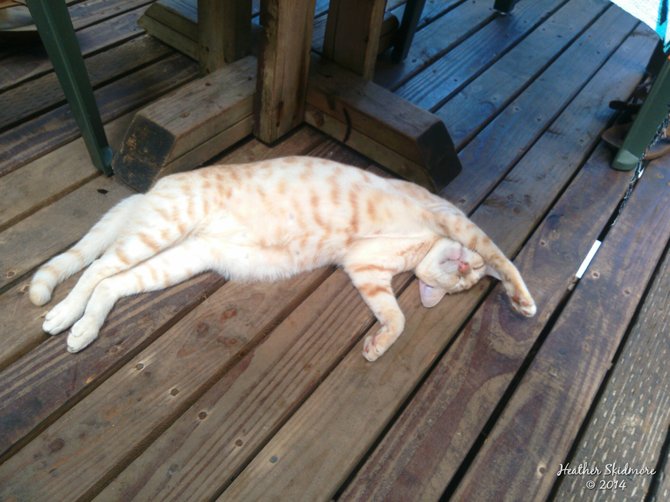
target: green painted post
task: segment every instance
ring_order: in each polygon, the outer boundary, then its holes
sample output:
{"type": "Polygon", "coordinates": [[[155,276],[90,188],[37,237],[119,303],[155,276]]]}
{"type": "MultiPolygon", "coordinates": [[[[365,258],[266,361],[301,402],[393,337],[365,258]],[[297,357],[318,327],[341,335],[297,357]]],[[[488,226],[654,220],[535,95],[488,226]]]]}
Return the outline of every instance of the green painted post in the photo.
{"type": "Polygon", "coordinates": [[[46,50],[53,65],[64,93],[82,133],[83,138],[95,166],[107,175],[111,175],[112,151],[108,144],[93,92],[66,5],[64,0],[27,0],[27,4],[46,50]]]}
{"type": "Polygon", "coordinates": [[[645,150],[649,147],[657,132],[660,125],[664,123],[670,111],[670,61],[666,59],[651,89],[642,106],[611,166],[616,170],[627,171],[634,169],[643,157],[645,150]]]}

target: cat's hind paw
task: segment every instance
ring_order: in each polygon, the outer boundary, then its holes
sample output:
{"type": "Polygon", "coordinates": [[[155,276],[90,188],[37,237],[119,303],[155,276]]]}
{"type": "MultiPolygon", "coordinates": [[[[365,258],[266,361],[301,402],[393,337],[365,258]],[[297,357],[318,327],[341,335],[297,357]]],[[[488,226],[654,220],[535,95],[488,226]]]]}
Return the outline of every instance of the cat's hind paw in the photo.
{"type": "Polygon", "coordinates": [[[78,308],[65,299],[49,311],[46,316],[42,328],[46,332],[52,335],[55,335],[67,329],[81,317],[83,313],[83,308],[78,308]]]}
{"type": "Polygon", "coordinates": [[[92,343],[98,337],[99,329],[98,323],[91,319],[86,317],[84,317],[74,324],[67,338],[67,351],[71,353],[76,353],[82,350],[92,343]]]}

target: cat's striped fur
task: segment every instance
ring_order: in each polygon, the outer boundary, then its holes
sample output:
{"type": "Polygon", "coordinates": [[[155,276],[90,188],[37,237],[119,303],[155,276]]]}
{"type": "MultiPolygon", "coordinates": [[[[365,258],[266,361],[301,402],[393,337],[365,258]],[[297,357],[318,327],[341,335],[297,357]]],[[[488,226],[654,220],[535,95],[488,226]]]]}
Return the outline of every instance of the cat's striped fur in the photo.
{"type": "Polygon", "coordinates": [[[534,315],[536,307],[517,269],[479,228],[450,203],[413,184],[404,181],[388,179],[332,161],[307,157],[289,157],[241,165],[215,166],[162,178],[147,194],[128,197],[108,212],[76,245],[39,268],[30,285],[30,298],[37,306],[48,302],[56,285],[92,262],[67,297],[47,314],[43,329],[53,335],[73,326],[67,340],[68,350],[75,353],[92,343],[114,303],[123,296],[165,288],[206,270],[215,270],[234,280],[273,280],[334,263],[344,269],[382,327],[364,342],[364,356],[371,361],[382,355],[404,330],[404,318],[390,285],[393,275],[412,269],[420,280],[421,298],[425,306],[433,306],[446,294],[472,287],[486,272],[501,279],[515,309],[528,317],[534,315]]]}

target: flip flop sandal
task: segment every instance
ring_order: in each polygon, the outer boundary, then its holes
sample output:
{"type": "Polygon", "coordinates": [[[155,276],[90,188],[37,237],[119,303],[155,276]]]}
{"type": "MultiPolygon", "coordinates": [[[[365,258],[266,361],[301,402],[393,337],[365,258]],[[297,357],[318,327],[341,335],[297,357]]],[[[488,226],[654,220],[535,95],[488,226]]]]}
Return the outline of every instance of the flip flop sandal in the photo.
{"type": "MultiPolygon", "coordinates": [[[[620,149],[622,146],[625,138],[633,122],[625,122],[627,123],[616,124],[607,129],[601,134],[601,139],[616,149],[620,149]]],[[[647,149],[644,156],[645,160],[653,160],[670,153],[670,138],[667,137],[670,131],[666,128],[665,134],[657,142],[647,149]]]]}
{"type": "Polygon", "coordinates": [[[635,104],[619,100],[610,101],[608,105],[610,109],[617,111],[623,112],[634,113],[638,113],[641,107],[641,104],[635,104]]]}
{"type": "Polygon", "coordinates": [[[662,157],[670,152],[670,138],[662,137],[655,143],[647,149],[644,156],[645,160],[653,160],[662,157]]]}
{"type": "Polygon", "coordinates": [[[617,149],[621,148],[624,140],[631,126],[632,122],[626,122],[622,123],[616,124],[604,130],[601,135],[601,139],[611,146],[617,149]]]}

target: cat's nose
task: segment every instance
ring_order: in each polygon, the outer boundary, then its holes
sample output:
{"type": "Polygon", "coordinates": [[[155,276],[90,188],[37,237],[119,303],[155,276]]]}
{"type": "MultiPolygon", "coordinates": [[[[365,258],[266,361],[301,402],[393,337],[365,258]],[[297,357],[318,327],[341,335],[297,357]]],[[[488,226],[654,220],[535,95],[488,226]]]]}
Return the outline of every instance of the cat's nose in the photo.
{"type": "Polygon", "coordinates": [[[470,272],[470,265],[467,263],[463,262],[459,262],[458,269],[459,273],[462,275],[464,275],[470,272]]]}

